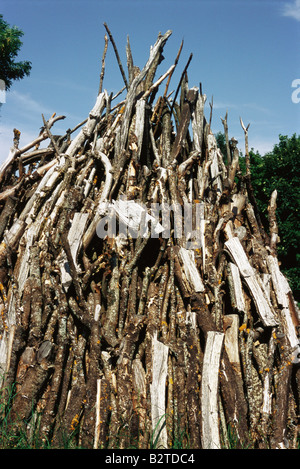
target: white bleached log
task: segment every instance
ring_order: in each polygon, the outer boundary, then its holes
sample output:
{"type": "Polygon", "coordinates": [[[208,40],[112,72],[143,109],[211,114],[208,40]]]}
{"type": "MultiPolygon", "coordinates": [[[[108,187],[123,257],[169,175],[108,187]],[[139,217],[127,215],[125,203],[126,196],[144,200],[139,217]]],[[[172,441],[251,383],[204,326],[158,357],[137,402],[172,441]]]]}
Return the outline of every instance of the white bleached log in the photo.
{"type": "Polygon", "coordinates": [[[98,443],[100,434],[101,424],[100,412],[101,402],[101,383],[102,379],[97,379],[97,391],[96,398],[95,419],[95,426],[94,441],[93,448],[96,449],[98,448],[98,443]]]}
{"type": "Polygon", "coordinates": [[[245,282],[246,282],[252,296],[258,312],[265,326],[269,327],[273,327],[278,325],[273,308],[268,297],[263,284],[258,274],[251,277],[245,278],[245,282]]]}
{"type": "Polygon", "coordinates": [[[282,307],[288,308],[289,304],[288,298],[287,294],[291,291],[286,279],[280,270],[278,262],[278,259],[271,255],[270,254],[267,258],[268,269],[271,275],[273,285],[277,299],[278,305],[282,307]]]}
{"type": "Polygon", "coordinates": [[[236,265],[238,266],[240,273],[248,287],[254,301],[257,310],[265,326],[269,327],[273,327],[278,324],[276,319],[274,310],[271,304],[264,286],[258,274],[251,266],[241,243],[238,237],[233,237],[225,242],[225,246],[231,255],[236,265]]]}
{"type": "Polygon", "coordinates": [[[184,271],[187,279],[192,288],[196,292],[203,292],[205,289],[201,278],[195,262],[194,251],[181,247],[179,251],[180,258],[183,264],[184,271]]]}
{"type": "MultiPolygon", "coordinates": [[[[20,215],[19,219],[23,221],[26,220],[27,223],[30,223],[31,219],[27,219],[31,214],[33,210],[33,207],[36,201],[45,194],[45,190],[50,187],[49,186],[48,182],[53,174],[60,165],[60,164],[56,162],[44,175],[39,183],[37,188],[32,196],[28,201],[20,215]]],[[[63,157],[60,162],[65,161],[63,157]]]]}
{"type": "Polygon", "coordinates": [[[148,224],[151,220],[151,228],[156,235],[160,233],[164,230],[163,226],[158,222],[156,218],[148,214],[146,208],[143,204],[139,204],[132,200],[124,200],[120,199],[118,200],[113,200],[112,203],[113,209],[117,215],[120,221],[123,225],[122,230],[124,227],[124,235],[126,235],[128,229],[132,237],[136,237],[140,234],[142,236],[146,236],[148,232],[148,224]]]}
{"type": "MultiPolygon", "coordinates": [[[[68,239],[73,260],[77,271],[81,270],[77,263],[77,255],[81,245],[82,241],[83,234],[85,231],[86,224],[88,219],[88,213],[78,213],[77,211],[74,215],[68,236],[68,239]]],[[[66,255],[67,254],[63,253],[60,260],[61,278],[62,284],[66,292],[70,286],[72,282],[72,278],[70,274],[70,271],[66,255]]]]}
{"type": "MultiPolygon", "coordinates": [[[[289,292],[291,295],[291,290],[289,285],[285,277],[280,270],[278,262],[278,259],[271,255],[267,256],[267,262],[276,296],[278,304],[281,308],[281,313],[283,320],[282,320],[284,331],[289,341],[291,349],[291,359],[293,363],[300,363],[299,355],[300,357],[300,345],[299,340],[295,326],[292,316],[292,312],[290,306],[289,292]]],[[[299,323],[299,318],[297,317],[293,319],[299,323]]],[[[296,309],[294,314],[297,314],[296,309]]]]}
{"type": "Polygon", "coordinates": [[[145,111],[146,101],[143,99],[139,99],[136,104],[136,115],[135,130],[135,134],[137,138],[137,144],[138,148],[137,153],[137,158],[139,161],[141,152],[143,140],[144,130],[145,115],[145,111]]]}
{"type": "Polygon", "coordinates": [[[151,414],[153,442],[156,449],[166,449],[168,446],[167,442],[166,417],[165,400],[166,386],[166,382],[168,366],[168,347],[161,342],[157,340],[157,334],[155,334],[152,339],[152,383],[150,384],[151,406],[151,414]]]}
{"type": "Polygon", "coordinates": [[[242,245],[238,237],[233,237],[224,243],[227,249],[230,253],[239,269],[241,274],[244,278],[254,276],[254,271],[250,264],[246,254],[242,245]]]}
{"type": "Polygon", "coordinates": [[[220,157],[219,153],[220,151],[217,145],[216,139],[214,135],[210,133],[207,138],[207,141],[209,158],[211,161],[210,169],[211,177],[213,181],[213,184],[216,184],[217,186],[218,195],[220,196],[222,192],[222,184],[221,177],[220,177],[222,173],[220,170],[219,165],[220,157]]]}
{"type": "Polygon", "coordinates": [[[105,107],[106,103],[106,93],[104,92],[98,95],[94,106],[92,110],[90,111],[88,120],[84,126],[68,147],[66,154],[67,156],[71,157],[75,156],[77,151],[81,148],[85,141],[88,136],[92,135],[93,132],[98,122],[105,107]]]}
{"type": "Polygon", "coordinates": [[[239,270],[237,266],[233,263],[229,263],[229,267],[231,272],[233,284],[233,290],[235,302],[236,309],[241,312],[246,312],[244,297],[243,293],[241,280],[239,270]]]}
{"type": "Polygon", "coordinates": [[[202,445],[203,449],[221,449],[219,430],[218,401],[218,382],[220,359],[222,349],[224,334],[216,331],[208,331],[203,362],[202,381],[201,393],[202,413],[202,445]]]}

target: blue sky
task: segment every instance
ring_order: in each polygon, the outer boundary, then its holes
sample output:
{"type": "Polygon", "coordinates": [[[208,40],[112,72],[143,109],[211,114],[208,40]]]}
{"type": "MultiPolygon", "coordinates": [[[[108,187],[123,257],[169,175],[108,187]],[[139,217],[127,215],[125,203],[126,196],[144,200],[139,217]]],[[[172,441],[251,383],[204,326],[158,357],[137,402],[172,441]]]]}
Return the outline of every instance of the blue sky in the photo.
{"type": "MultiPolygon", "coordinates": [[[[21,130],[21,146],[25,145],[38,135],[42,122],[42,112],[47,120],[53,112],[65,115],[66,119],[57,123],[52,131],[57,134],[74,127],[86,118],[95,101],[98,90],[105,31],[103,23],[107,23],[116,42],[123,65],[126,69],[126,41],[129,36],[135,65],[142,67],[148,59],[150,46],[154,44],[159,32],[174,31],[164,47],[165,59],[158,68],[157,77],[163,74],[174,61],[182,39],[184,44],[179,63],[170,85],[170,90],[176,89],[179,79],[190,53],[194,55],[188,72],[190,87],[202,85],[203,92],[207,95],[206,116],[210,111],[209,106],[212,96],[214,105],[212,127],[215,133],[223,129],[221,119],[228,109],[229,136],[238,139],[240,148],[244,150],[244,136],[239,121],[240,115],[246,125],[250,122],[249,145],[262,154],[272,149],[280,134],[286,135],[299,134],[300,114],[300,103],[292,102],[292,82],[300,77],[300,0],[217,0],[50,0],[2,0],[0,9],[5,21],[24,30],[23,45],[17,60],[29,60],[33,63],[30,77],[14,83],[10,91],[6,93],[6,101],[0,108],[0,163],[6,158],[12,142],[13,128],[21,130]]],[[[111,44],[109,44],[106,60],[104,88],[114,93],[123,87],[123,83],[111,44]]]]}

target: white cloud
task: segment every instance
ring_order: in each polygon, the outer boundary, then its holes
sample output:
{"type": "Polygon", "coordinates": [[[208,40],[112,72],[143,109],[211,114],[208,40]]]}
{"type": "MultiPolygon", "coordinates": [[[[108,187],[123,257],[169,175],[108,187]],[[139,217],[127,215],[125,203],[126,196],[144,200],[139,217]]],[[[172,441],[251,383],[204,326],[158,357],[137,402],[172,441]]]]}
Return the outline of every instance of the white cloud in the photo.
{"type": "Polygon", "coordinates": [[[42,105],[42,104],[35,100],[28,94],[21,93],[14,90],[7,95],[7,105],[10,105],[10,103],[16,107],[19,111],[26,112],[27,116],[31,114],[42,116],[40,114],[48,115],[54,112],[42,105]]]}
{"type": "Polygon", "coordinates": [[[213,102],[213,109],[238,109],[238,106],[235,104],[227,102],[217,101],[215,102],[213,102]]]}
{"type": "Polygon", "coordinates": [[[282,9],[283,16],[291,17],[292,18],[298,20],[296,21],[300,21],[300,0],[295,0],[292,2],[288,3],[283,6],[283,11],[282,9]]]}
{"type": "Polygon", "coordinates": [[[274,143],[275,144],[273,140],[255,139],[252,140],[254,141],[249,142],[249,148],[253,148],[255,150],[253,151],[258,151],[261,156],[265,155],[267,153],[272,151],[274,147],[274,143]]]}

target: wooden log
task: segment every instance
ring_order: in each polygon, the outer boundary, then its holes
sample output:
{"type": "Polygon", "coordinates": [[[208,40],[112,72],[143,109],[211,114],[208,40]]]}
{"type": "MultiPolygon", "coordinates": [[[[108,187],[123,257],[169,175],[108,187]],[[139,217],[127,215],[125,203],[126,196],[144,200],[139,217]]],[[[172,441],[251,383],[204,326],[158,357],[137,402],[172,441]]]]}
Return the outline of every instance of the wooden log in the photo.
{"type": "Polygon", "coordinates": [[[300,323],[296,308],[293,307],[294,302],[291,296],[291,289],[286,279],[280,270],[277,258],[269,254],[267,261],[272,280],[272,282],[275,292],[278,304],[281,308],[282,323],[284,332],[287,336],[291,350],[290,351],[290,358],[292,363],[296,364],[300,363],[300,341],[298,337],[296,328],[300,323]]]}
{"type": "Polygon", "coordinates": [[[171,31],[167,31],[164,35],[159,37],[154,45],[151,49],[150,55],[148,60],[141,72],[133,79],[131,84],[128,90],[123,118],[121,126],[120,145],[120,152],[125,148],[127,142],[128,134],[132,112],[133,107],[136,97],[137,88],[144,78],[153,64],[157,55],[163,48],[165,43],[169,37],[172,33],[171,31]]]}
{"type": "Polygon", "coordinates": [[[235,306],[238,311],[245,313],[246,311],[245,302],[243,293],[241,280],[239,270],[237,266],[233,263],[231,262],[227,265],[230,270],[233,287],[233,297],[235,306]]]}
{"type": "Polygon", "coordinates": [[[207,137],[208,157],[211,162],[210,169],[212,184],[216,184],[217,191],[218,193],[218,197],[220,197],[222,193],[222,185],[221,174],[222,174],[219,167],[219,149],[218,149],[215,137],[211,132],[207,137]]]}
{"type": "Polygon", "coordinates": [[[97,391],[96,398],[95,419],[95,423],[94,440],[93,449],[97,449],[100,435],[101,423],[100,411],[101,403],[101,385],[102,379],[97,379],[97,391]]]}
{"type": "Polygon", "coordinates": [[[200,275],[195,262],[194,251],[181,247],[179,251],[179,255],[182,262],[184,271],[187,279],[192,290],[196,292],[203,292],[205,289],[200,275]]]}
{"type": "Polygon", "coordinates": [[[125,235],[130,234],[133,238],[137,238],[139,236],[145,237],[148,231],[148,224],[151,220],[152,227],[152,231],[157,235],[164,230],[163,226],[156,220],[156,218],[148,214],[146,207],[132,200],[124,200],[121,199],[117,200],[112,200],[112,207],[114,211],[117,215],[119,219],[120,223],[122,223],[122,228],[125,232],[121,231],[125,235]]]}
{"type": "Polygon", "coordinates": [[[240,356],[238,339],[239,323],[239,318],[237,314],[231,314],[224,317],[224,323],[226,318],[227,325],[225,333],[225,339],[224,343],[227,354],[230,361],[235,371],[241,374],[240,361],[240,356]]]}
{"type": "Polygon", "coordinates": [[[269,220],[270,238],[270,247],[272,251],[276,251],[277,243],[279,239],[278,232],[278,227],[276,217],[276,212],[277,204],[276,206],[277,194],[277,190],[274,190],[271,195],[270,201],[268,209],[269,220]]]}
{"type": "Polygon", "coordinates": [[[166,410],[165,405],[166,385],[166,381],[168,366],[168,354],[169,348],[157,339],[157,334],[156,332],[152,338],[152,382],[150,385],[151,407],[152,436],[153,446],[157,449],[167,449],[168,447],[166,423],[166,410]]]}
{"type": "MultiPolygon", "coordinates": [[[[76,212],[74,215],[68,235],[68,239],[75,267],[78,272],[81,270],[77,263],[77,255],[82,243],[82,237],[85,230],[86,225],[88,217],[88,213],[80,213],[76,212]]],[[[59,261],[61,272],[61,280],[63,286],[66,292],[70,286],[72,282],[72,277],[70,274],[70,267],[67,260],[65,253],[63,253],[59,261]]]]}
{"type": "MultiPolygon", "coordinates": [[[[192,113],[192,118],[191,122],[192,122],[193,135],[194,139],[193,142],[195,150],[202,153],[203,132],[204,122],[204,108],[206,100],[206,95],[198,94],[197,100],[192,113]]],[[[196,88],[197,92],[199,90],[196,88]]]]}
{"type": "Polygon", "coordinates": [[[185,141],[187,132],[191,117],[191,113],[192,111],[198,96],[198,92],[197,88],[193,88],[188,91],[187,95],[186,100],[183,105],[183,109],[182,109],[180,122],[178,130],[172,150],[171,155],[171,161],[176,160],[180,153],[185,141]]]}
{"type": "Polygon", "coordinates": [[[231,255],[239,269],[239,270],[247,285],[255,303],[258,312],[265,326],[270,327],[277,326],[278,322],[275,316],[275,312],[268,297],[264,292],[263,284],[259,276],[250,264],[242,245],[238,237],[233,237],[225,242],[225,247],[231,255]]]}
{"type": "Polygon", "coordinates": [[[141,153],[143,141],[144,134],[145,118],[145,112],[146,100],[144,99],[139,99],[136,104],[136,116],[135,129],[135,133],[137,140],[137,159],[139,162],[141,153]]]}
{"type": "Polygon", "coordinates": [[[96,144],[96,151],[99,155],[102,163],[105,169],[105,181],[103,189],[92,221],[83,237],[83,248],[86,250],[94,236],[99,222],[103,216],[106,212],[107,202],[108,198],[113,182],[112,165],[109,159],[106,154],[100,151],[101,145],[101,139],[99,139],[96,144]]]}
{"type": "Polygon", "coordinates": [[[207,340],[204,354],[202,376],[201,393],[202,415],[202,445],[203,449],[221,449],[219,430],[218,403],[218,389],[219,377],[220,359],[224,337],[224,334],[216,331],[209,331],[207,334],[207,340]]]}
{"type": "Polygon", "coordinates": [[[74,139],[69,146],[66,152],[67,156],[71,157],[75,156],[77,152],[82,146],[87,138],[91,136],[105,107],[106,102],[105,97],[105,93],[103,92],[97,96],[95,104],[93,108],[90,112],[88,120],[77,136],[74,139]]]}

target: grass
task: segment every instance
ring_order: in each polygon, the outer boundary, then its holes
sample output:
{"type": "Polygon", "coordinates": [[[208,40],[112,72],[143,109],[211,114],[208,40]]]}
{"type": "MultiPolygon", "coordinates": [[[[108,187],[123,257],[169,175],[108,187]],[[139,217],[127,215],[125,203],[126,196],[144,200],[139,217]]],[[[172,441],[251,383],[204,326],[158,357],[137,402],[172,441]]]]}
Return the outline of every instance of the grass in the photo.
{"type": "MultiPolygon", "coordinates": [[[[24,421],[20,422],[11,422],[10,413],[12,402],[16,394],[16,386],[14,385],[9,389],[2,389],[0,397],[0,449],[54,449],[54,446],[52,442],[41,436],[39,428],[39,415],[33,412],[29,423],[24,421]]],[[[62,444],[61,449],[71,449],[75,448],[74,442],[76,430],[69,436],[61,434],[61,440],[62,444]]]]}
{"type": "MultiPolygon", "coordinates": [[[[6,389],[2,390],[0,397],[0,449],[85,449],[78,444],[78,429],[69,435],[61,433],[59,447],[40,435],[39,420],[40,416],[33,412],[30,422],[11,423],[10,418],[10,411],[12,402],[16,392],[16,387],[12,386],[10,390],[6,389]]],[[[191,449],[189,445],[189,434],[178,425],[171,436],[168,449],[172,450],[185,449],[191,449]]],[[[162,416],[152,434],[150,441],[150,449],[157,449],[158,440],[161,432],[166,425],[166,421],[165,416],[162,416]]],[[[223,449],[235,449],[239,447],[239,440],[237,435],[229,424],[226,437],[227,444],[222,444],[223,449]]],[[[138,449],[138,441],[135,446],[131,444],[129,449],[138,449]]],[[[297,442],[297,449],[300,449],[300,433],[297,442]]],[[[110,449],[119,449],[116,447],[110,449]]]]}

